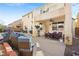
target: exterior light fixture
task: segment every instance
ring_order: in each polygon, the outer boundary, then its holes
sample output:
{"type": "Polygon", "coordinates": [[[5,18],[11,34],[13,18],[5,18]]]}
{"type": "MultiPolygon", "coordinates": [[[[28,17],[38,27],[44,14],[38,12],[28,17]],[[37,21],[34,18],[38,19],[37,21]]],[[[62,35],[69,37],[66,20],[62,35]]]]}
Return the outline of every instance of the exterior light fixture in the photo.
{"type": "Polygon", "coordinates": [[[54,19],[51,19],[48,21],[53,22],[54,22],[54,19]]]}
{"type": "Polygon", "coordinates": [[[50,19],[50,22],[52,22],[52,19],[50,19]]]}

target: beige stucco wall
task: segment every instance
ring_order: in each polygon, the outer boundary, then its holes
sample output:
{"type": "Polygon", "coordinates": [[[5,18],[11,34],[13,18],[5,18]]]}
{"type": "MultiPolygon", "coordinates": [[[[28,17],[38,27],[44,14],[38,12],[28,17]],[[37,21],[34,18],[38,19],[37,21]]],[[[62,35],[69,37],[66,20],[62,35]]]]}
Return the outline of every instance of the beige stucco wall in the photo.
{"type": "MultiPolygon", "coordinates": [[[[60,17],[65,15],[65,14],[64,10],[65,12],[64,7],[64,3],[59,3],[57,4],[58,3],[54,4],[49,3],[51,4],[46,4],[43,6],[39,8],[33,10],[34,21],[36,22],[37,21],[38,23],[42,22],[43,24],[43,30],[41,32],[43,33],[48,32],[52,32],[52,26],[50,20],[51,19],[55,21],[64,21],[64,18],[60,18],[60,17]],[[44,10],[43,11],[48,9],[49,7],[49,11],[45,13],[40,14],[40,10],[44,10]],[[55,20],[55,18],[56,18],[56,19],[55,20]]],[[[34,32],[37,32],[35,28],[33,29],[35,29],[34,32]]],[[[35,22],[34,24],[36,24],[35,22]]]]}
{"type": "Polygon", "coordinates": [[[63,3],[60,3],[56,4],[47,4],[37,9],[35,9],[33,13],[34,13],[35,21],[41,20],[45,20],[56,17],[62,15],[64,15],[64,4],[63,3]],[[48,9],[49,7],[49,10],[45,13],[40,14],[40,10],[45,11],[48,9]]]}
{"type": "Polygon", "coordinates": [[[30,13],[26,14],[26,15],[22,17],[23,29],[24,31],[26,26],[27,28],[28,33],[31,29],[32,25],[32,19],[33,21],[32,17],[32,13],[30,13]]]}
{"type": "MultiPolygon", "coordinates": [[[[60,19],[59,16],[63,16],[65,13],[64,13],[64,3],[59,3],[57,4],[57,3],[55,3],[53,4],[53,3],[50,3],[50,4],[45,4],[45,5],[33,10],[32,12],[25,15],[22,17],[22,23],[23,23],[23,30],[25,30],[25,27],[28,27],[28,30],[30,30],[31,26],[33,27],[33,35],[36,36],[37,30],[36,30],[35,25],[36,25],[36,21],[42,21],[42,20],[45,20],[44,22],[42,22],[43,23],[42,27],[43,27],[43,30],[41,31],[41,34],[44,34],[45,32],[49,32],[50,31],[51,32],[52,31],[52,25],[50,25],[52,23],[48,21],[52,18],[53,19],[58,17],[58,19],[56,21],[61,21],[63,19],[59,20],[60,19]],[[49,9],[48,12],[42,14],[40,14],[40,10],[43,10],[43,11],[49,9]],[[32,16],[33,18],[28,18],[29,15],[31,17],[32,16]],[[46,20],[48,20],[46,21],[46,20]],[[33,23],[32,23],[33,22],[33,23]]],[[[55,21],[55,20],[54,20],[55,21]]],[[[39,23],[39,22],[38,23],[39,23]]]]}
{"type": "MultiPolygon", "coordinates": [[[[53,31],[51,29],[51,27],[50,22],[46,20],[48,20],[53,19],[57,17],[58,17],[57,20],[53,20],[56,21],[61,21],[63,20],[64,22],[64,27],[63,31],[65,35],[65,44],[72,45],[72,35],[73,31],[72,28],[73,30],[72,25],[73,25],[72,18],[71,8],[71,4],[59,4],[55,5],[56,6],[54,7],[50,7],[49,9],[52,11],[50,11],[46,13],[40,14],[39,12],[41,8],[40,8],[35,10],[34,13],[34,15],[35,19],[33,20],[37,21],[41,21],[45,20],[48,22],[44,22],[45,26],[44,24],[45,28],[45,32],[53,31]],[[60,19],[59,15],[60,16],[64,16],[63,15],[66,17],[62,18],[61,19],[61,20],[60,19]],[[69,43],[68,41],[69,39],[69,43]],[[54,9],[52,9],[52,8],[53,8],[54,9]]],[[[44,5],[42,8],[47,8],[50,6],[50,4],[46,5],[46,7],[44,5]]],[[[51,4],[51,5],[52,6],[55,4],[51,4]]]]}
{"type": "Polygon", "coordinates": [[[14,22],[9,24],[8,27],[10,27],[14,30],[19,31],[21,31],[22,27],[22,23],[23,25],[22,20],[23,19],[18,19],[20,20],[14,21],[14,22]],[[20,26],[18,29],[17,26],[20,26]]]}

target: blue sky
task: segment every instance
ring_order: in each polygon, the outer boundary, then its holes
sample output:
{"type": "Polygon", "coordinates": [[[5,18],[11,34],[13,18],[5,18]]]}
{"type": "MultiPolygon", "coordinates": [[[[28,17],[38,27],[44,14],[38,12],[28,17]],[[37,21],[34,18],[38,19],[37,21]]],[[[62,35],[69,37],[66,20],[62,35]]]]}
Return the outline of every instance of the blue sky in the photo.
{"type": "MultiPolygon", "coordinates": [[[[3,3],[1,4],[0,2],[0,23],[7,25],[8,24],[19,19],[25,14],[33,10],[33,9],[41,6],[45,4],[41,3],[12,3],[14,4],[10,3],[3,3]]],[[[78,3],[76,4],[72,4],[72,17],[75,18],[76,18],[76,16],[79,10],[79,4],[78,3]]]]}
{"type": "Polygon", "coordinates": [[[72,4],[72,17],[75,18],[76,18],[77,15],[79,11],[79,3],[74,3],[76,4],[72,4]]]}
{"type": "Polygon", "coordinates": [[[9,3],[3,4],[5,3],[1,4],[0,2],[0,23],[4,24],[5,25],[6,25],[21,18],[23,15],[31,11],[35,8],[39,7],[43,5],[43,3],[15,3],[11,4],[13,3],[9,3]]]}

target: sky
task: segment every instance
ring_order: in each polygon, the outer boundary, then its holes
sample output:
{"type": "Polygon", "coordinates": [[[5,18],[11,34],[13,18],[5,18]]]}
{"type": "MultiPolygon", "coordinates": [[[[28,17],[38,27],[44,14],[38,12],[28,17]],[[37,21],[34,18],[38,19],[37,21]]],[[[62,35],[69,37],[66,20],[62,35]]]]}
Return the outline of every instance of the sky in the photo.
{"type": "Polygon", "coordinates": [[[44,4],[42,3],[3,3],[1,4],[0,2],[0,23],[6,25],[13,22],[14,21],[18,20],[18,19],[22,18],[22,16],[36,8],[42,6],[44,4]]]}
{"type": "MultiPolygon", "coordinates": [[[[14,21],[19,20],[17,19],[23,18],[21,17],[34,9],[39,7],[45,4],[43,3],[0,3],[0,23],[6,25],[13,22],[14,21]]],[[[73,4],[72,5],[72,17],[75,18],[76,18],[77,13],[79,12],[79,4],[77,3],[73,4]]]]}
{"type": "Polygon", "coordinates": [[[79,3],[75,3],[73,4],[72,5],[72,9],[71,7],[72,13],[72,17],[75,18],[76,18],[77,15],[79,11],[79,3]]]}

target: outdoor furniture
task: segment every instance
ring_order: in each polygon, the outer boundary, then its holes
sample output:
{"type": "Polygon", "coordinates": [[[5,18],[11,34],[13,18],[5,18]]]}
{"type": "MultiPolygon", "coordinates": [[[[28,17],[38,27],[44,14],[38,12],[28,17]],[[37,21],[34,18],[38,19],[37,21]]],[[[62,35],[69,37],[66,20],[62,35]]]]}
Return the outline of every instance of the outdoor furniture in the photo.
{"type": "Polygon", "coordinates": [[[18,39],[15,37],[11,37],[10,41],[11,39],[11,43],[10,44],[14,47],[18,49],[18,39]]]}
{"type": "Polygon", "coordinates": [[[52,38],[52,33],[48,33],[48,37],[51,38],[52,38]]]}
{"type": "Polygon", "coordinates": [[[30,38],[26,36],[21,36],[19,37],[18,38],[18,46],[20,54],[19,52],[19,54],[23,56],[32,56],[32,54],[33,50],[31,45],[30,38]]]}
{"type": "Polygon", "coordinates": [[[20,55],[21,56],[32,56],[33,54],[33,50],[25,49],[19,49],[20,55]]]}
{"type": "Polygon", "coordinates": [[[45,33],[45,37],[47,38],[48,37],[48,33],[45,33]]]}
{"type": "Polygon", "coordinates": [[[51,33],[45,33],[45,37],[48,38],[49,38],[50,34],[51,33]]]}
{"type": "Polygon", "coordinates": [[[57,39],[57,32],[53,32],[53,39],[57,39]]]}
{"type": "Polygon", "coordinates": [[[58,32],[57,35],[58,36],[57,39],[61,39],[62,37],[62,32],[58,32]]]}
{"type": "Polygon", "coordinates": [[[8,39],[12,42],[9,44],[13,47],[11,48],[18,49],[18,42],[19,32],[12,32],[10,36],[10,39],[8,39]]]}
{"type": "Polygon", "coordinates": [[[45,37],[48,38],[55,39],[53,40],[58,40],[62,38],[63,39],[64,39],[63,36],[62,32],[57,32],[59,33],[55,32],[52,32],[54,33],[45,33],[45,37]]]}
{"type": "Polygon", "coordinates": [[[53,39],[54,37],[54,33],[51,33],[50,38],[53,39]]]}
{"type": "Polygon", "coordinates": [[[30,48],[30,44],[28,39],[22,39],[24,40],[18,39],[18,48],[21,49],[29,49],[30,48]]]}

